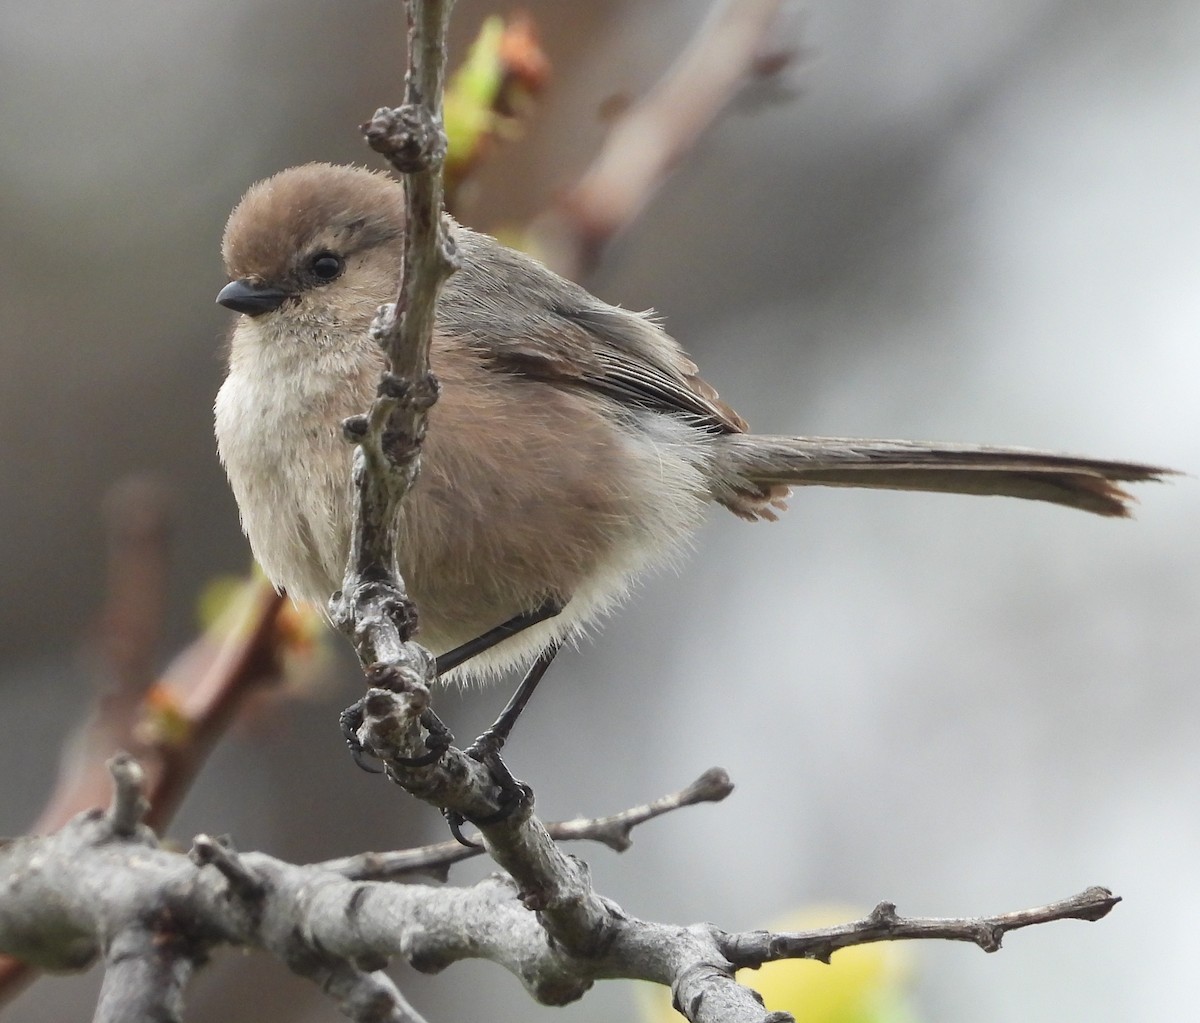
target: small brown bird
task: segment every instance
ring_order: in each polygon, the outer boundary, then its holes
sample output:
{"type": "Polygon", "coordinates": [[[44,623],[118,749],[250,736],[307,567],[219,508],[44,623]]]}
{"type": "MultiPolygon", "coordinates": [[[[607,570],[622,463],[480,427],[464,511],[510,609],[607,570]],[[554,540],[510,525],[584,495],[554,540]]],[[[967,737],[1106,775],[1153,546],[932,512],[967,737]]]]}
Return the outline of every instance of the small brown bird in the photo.
{"type": "MultiPolygon", "coordinates": [[[[430,359],[443,391],[430,415],[420,477],[399,513],[399,568],[421,615],[420,640],[439,655],[543,607],[562,611],[466,662],[460,672],[480,679],[556,645],[620,600],[637,574],[678,554],[713,502],[746,519],[775,519],[791,486],[812,484],[1012,496],[1052,502],[1107,516],[1127,516],[1127,495],[1116,482],[1158,479],[1166,469],[1026,450],[912,442],[753,435],[652,317],[612,306],[496,240],[460,227],[456,233],[463,265],[442,291],[430,359]]],[[[382,354],[367,332],[377,308],[396,293],[405,223],[402,186],[389,177],[357,168],[315,164],[291,169],[253,186],[234,210],[224,233],[223,256],[230,279],[217,301],[241,314],[232,333],[228,373],[215,404],[217,442],[254,554],[270,579],[294,598],[323,607],[342,581],[351,532],[350,447],[342,438],[341,421],[368,408],[383,366],[382,354]]]]}

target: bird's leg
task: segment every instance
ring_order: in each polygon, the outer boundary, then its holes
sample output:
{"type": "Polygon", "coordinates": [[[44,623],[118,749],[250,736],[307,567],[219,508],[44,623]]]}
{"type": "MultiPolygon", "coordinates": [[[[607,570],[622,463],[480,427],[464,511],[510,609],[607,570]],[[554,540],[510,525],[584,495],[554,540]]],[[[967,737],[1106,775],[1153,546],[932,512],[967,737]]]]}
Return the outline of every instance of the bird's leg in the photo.
{"type": "Polygon", "coordinates": [[[489,757],[497,757],[507,740],[512,729],[560,648],[562,642],[556,640],[542,651],[526,673],[514,694],[493,724],[478,737],[464,752],[483,763],[489,763],[489,757]]]}
{"type": "MultiPolygon", "coordinates": [[[[562,642],[557,640],[542,651],[526,673],[517,689],[497,718],[464,752],[485,766],[501,790],[501,807],[496,813],[483,818],[473,818],[471,822],[477,824],[491,824],[502,820],[531,799],[532,791],[528,785],[516,779],[499,755],[515,724],[560,648],[562,642]]],[[[467,840],[461,835],[462,816],[457,814],[446,814],[452,834],[462,845],[475,848],[477,844],[467,840]]]]}
{"type": "MultiPolygon", "coordinates": [[[[523,796],[528,788],[514,779],[498,756],[499,751],[516,721],[561,644],[557,640],[541,654],[496,722],[465,751],[487,765],[505,792],[520,790],[523,796]],[[489,746],[492,760],[485,760],[474,752],[482,748],[481,743],[489,746]]],[[[566,603],[556,598],[548,598],[536,608],[520,614],[470,641],[436,658],[436,672],[439,677],[473,657],[482,653],[514,635],[560,614],[566,603]]],[[[421,722],[428,732],[425,742],[429,752],[406,762],[408,766],[425,766],[436,761],[452,742],[453,736],[443,722],[430,708],[422,714],[421,722]]]]}
{"type": "MultiPolygon", "coordinates": [[[[556,616],[564,609],[565,602],[555,598],[547,598],[542,604],[532,610],[521,613],[498,626],[436,658],[436,673],[439,677],[507,639],[531,627],[556,616]]],[[[498,767],[493,773],[507,794],[522,789],[504,766],[498,755],[499,750],[528,699],[558,648],[556,644],[539,671],[537,661],[497,722],[472,744],[471,750],[482,749],[486,745],[493,745],[492,759],[498,767]],[[502,734],[498,742],[488,739],[499,727],[502,734]],[[501,725],[508,716],[507,725],[501,725]],[[536,678],[529,680],[536,673],[536,678]]],[[[426,739],[427,753],[403,761],[406,766],[417,767],[434,763],[449,746],[453,738],[450,732],[431,709],[422,713],[421,722],[428,732],[426,739]]],[[[355,764],[370,773],[380,773],[365,760],[365,751],[357,736],[357,731],[363,720],[361,701],[341,712],[340,725],[355,764]]],[[[479,760],[492,768],[492,762],[477,756],[479,760]]]]}
{"type": "Polygon", "coordinates": [[[565,602],[555,598],[549,598],[536,608],[521,613],[477,637],[436,658],[436,674],[440,676],[459,666],[471,658],[492,648],[501,642],[529,628],[558,615],[564,608],[565,602]]]}

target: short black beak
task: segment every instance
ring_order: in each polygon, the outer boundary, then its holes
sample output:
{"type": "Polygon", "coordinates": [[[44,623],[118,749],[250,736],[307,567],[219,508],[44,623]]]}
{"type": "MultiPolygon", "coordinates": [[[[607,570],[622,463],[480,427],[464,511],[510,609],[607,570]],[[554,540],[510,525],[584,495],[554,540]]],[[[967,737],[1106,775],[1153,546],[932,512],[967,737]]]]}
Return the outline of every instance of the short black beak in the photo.
{"type": "Polygon", "coordinates": [[[238,279],[232,281],[221,290],[216,299],[217,303],[236,312],[253,317],[278,309],[289,296],[284,291],[246,279],[238,279]]]}

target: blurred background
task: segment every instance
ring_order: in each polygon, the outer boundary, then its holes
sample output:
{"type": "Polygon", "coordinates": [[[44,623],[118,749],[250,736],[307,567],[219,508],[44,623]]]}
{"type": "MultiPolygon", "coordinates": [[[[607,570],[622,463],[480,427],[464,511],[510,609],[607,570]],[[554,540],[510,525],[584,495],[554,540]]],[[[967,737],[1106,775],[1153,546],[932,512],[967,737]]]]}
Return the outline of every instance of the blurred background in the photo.
{"type": "MultiPolygon", "coordinates": [[[[832,900],[865,909],[885,898],[911,914],[966,915],[1018,909],[1104,883],[1126,899],[1102,924],[1065,923],[1012,935],[997,957],[955,945],[918,948],[913,1000],[918,1018],[981,1023],[1178,1018],[1194,1005],[1194,964],[1200,951],[1191,903],[1200,864],[1200,547],[1195,479],[1142,488],[1134,524],[1011,501],[829,490],[800,492],[780,524],[755,526],[715,514],[681,573],[653,578],[581,651],[562,657],[517,732],[510,765],[535,786],[544,818],[610,813],[682,786],[713,763],[728,768],[738,789],[725,804],[687,810],[640,829],[626,855],[582,847],[600,890],[637,916],[751,929],[790,909],[832,900]]],[[[606,299],[660,311],[715,385],[759,430],[1021,444],[1200,470],[1200,6],[1168,0],[1132,4],[1074,0],[813,0],[789,8],[776,40],[802,53],[776,86],[751,91],[713,128],[587,283],[606,299]]],[[[0,834],[28,829],[51,788],[61,741],[85,711],[95,673],[85,645],[104,589],[102,498],[127,473],[152,472],[170,489],[176,531],[163,661],[194,633],[198,591],[217,573],[245,571],[249,556],[212,444],[211,403],[222,374],[219,239],[228,211],[251,181],[308,159],[374,163],[355,126],[400,93],[401,3],[116,1],[99,12],[77,0],[0,1],[1,445],[4,499],[0,504],[0,834]]],[[[444,837],[437,815],[352,767],[335,716],[358,693],[357,668],[344,656],[323,689],[229,735],[189,797],[170,835],[230,832],[239,846],[306,861],[444,837]]],[[[528,1],[556,72],[525,140],[500,151],[479,176],[463,220],[493,231],[535,215],[588,164],[604,135],[603,102],[650,86],[695,32],[709,5],[692,0],[569,4],[528,1]]],[[[428,1019],[603,1021],[637,1017],[629,984],[605,983],[565,1011],[532,1006],[515,980],[490,964],[464,963],[433,979],[393,970],[428,1019]]],[[[333,1007],[266,957],[225,955],[193,986],[190,1020],[334,1020],[333,1007]]],[[[98,982],[94,974],[42,980],[7,1011],[13,1021],[88,1018],[98,982]]],[[[447,693],[438,706],[461,737],[492,718],[505,693],[447,693]]],[[[461,53],[495,3],[458,0],[452,59],[461,53]]]]}

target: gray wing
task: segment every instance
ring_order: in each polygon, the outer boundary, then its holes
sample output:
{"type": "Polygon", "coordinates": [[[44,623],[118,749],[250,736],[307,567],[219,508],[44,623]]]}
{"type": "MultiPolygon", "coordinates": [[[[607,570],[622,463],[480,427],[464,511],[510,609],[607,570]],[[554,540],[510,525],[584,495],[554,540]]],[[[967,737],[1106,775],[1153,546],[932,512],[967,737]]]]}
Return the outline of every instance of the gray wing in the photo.
{"type": "Polygon", "coordinates": [[[438,329],[475,347],[498,370],[548,381],[587,387],[628,404],[682,416],[700,428],[719,433],[742,433],[747,425],[734,410],[719,400],[717,392],[697,375],[697,367],[651,317],[605,304],[581,287],[558,276],[529,257],[508,248],[489,237],[459,227],[457,234],[463,265],[446,283],[438,309],[438,329]]]}

